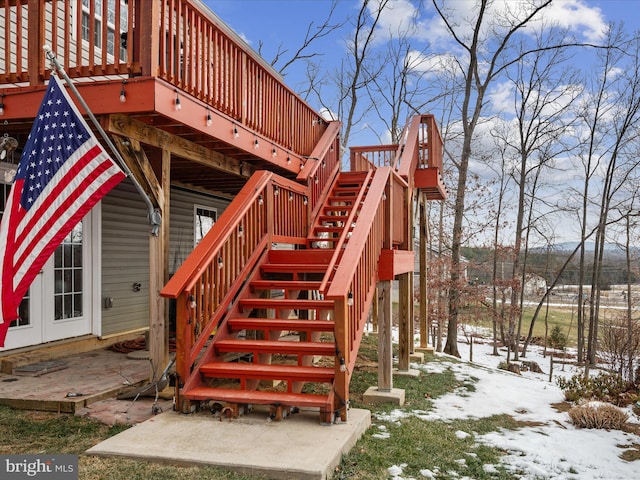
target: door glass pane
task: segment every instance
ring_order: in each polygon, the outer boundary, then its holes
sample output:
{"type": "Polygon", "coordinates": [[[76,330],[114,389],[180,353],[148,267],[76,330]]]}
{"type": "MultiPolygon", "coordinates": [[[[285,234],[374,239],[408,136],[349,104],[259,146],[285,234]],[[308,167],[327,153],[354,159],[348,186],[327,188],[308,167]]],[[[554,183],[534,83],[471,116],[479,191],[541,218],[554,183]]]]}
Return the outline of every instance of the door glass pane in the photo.
{"type": "MultiPolygon", "coordinates": [[[[11,322],[10,327],[30,325],[30,313],[29,300],[30,290],[20,303],[18,311],[19,317],[18,319],[11,322]]],[[[0,219],[2,218],[7,198],[11,189],[11,185],[3,183],[0,183],[0,219]]]]}
{"type": "Polygon", "coordinates": [[[59,320],[83,316],[82,296],[83,292],[82,271],[82,254],[83,248],[82,221],[72,231],[63,241],[61,245],[55,251],[54,271],[55,287],[54,292],[55,302],[55,310],[54,319],[59,320]]]}

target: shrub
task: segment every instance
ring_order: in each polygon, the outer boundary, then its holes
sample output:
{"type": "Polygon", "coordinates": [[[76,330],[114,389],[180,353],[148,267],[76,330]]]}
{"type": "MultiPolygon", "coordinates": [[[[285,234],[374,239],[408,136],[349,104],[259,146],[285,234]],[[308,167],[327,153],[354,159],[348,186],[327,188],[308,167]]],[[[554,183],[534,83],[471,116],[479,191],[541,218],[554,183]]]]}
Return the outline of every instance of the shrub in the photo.
{"type": "Polygon", "coordinates": [[[624,381],[619,375],[607,373],[599,373],[598,375],[586,378],[582,374],[577,374],[568,379],[561,377],[557,379],[557,384],[563,390],[566,401],[576,402],[582,399],[594,399],[619,404],[627,403],[624,399],[623,393],[627,390],[627,386],[624,381]]]}
{"type": "Polygon", "coordinates": [[[628,419],[629,415],[617,407],[609,404],[602,404],[598,405],[586,404],[571,408],[568,413],[572,423],[579,428],[613,429],[622,430],[628,419]]]}

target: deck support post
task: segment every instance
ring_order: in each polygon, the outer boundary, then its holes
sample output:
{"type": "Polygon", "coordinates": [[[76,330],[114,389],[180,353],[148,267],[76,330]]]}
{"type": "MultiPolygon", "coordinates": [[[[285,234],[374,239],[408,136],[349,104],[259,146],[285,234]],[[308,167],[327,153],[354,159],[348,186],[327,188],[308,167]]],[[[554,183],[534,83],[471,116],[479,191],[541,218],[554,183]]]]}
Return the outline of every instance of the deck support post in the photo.
{"type": "Polygon", "coordinates": [[[419,258],[420,268],[419,272],[420,304],[420,348],[428,348],[428,309],[427,280],[427,249],[428,235],[426,213],[426,207],[423,193],[419,193],[419,236],[419,258]]]}
{"type": "Polygon", "coordinates": [[[379,308],[380,316],[378,324],[378,386],[369,387],[363,396],[363,402],[376,404],[389,403],[396,404],[402,406],[405,400],[405,393],[403,389],[393,388],[393,365],[392,342],[392,298],[391,294],[392,290],[392,281],[388,280],[379,282],[378,286],[380,294],[378,300],[380,304],[379,308]]]}
{"type": "Polygon", "coordinates": [[[392,337],[392,298],[391,294],[392,290],[392,281],[383,281],[379,283],[379,289],[380,295],[379,299],[380,305],[378,309],[380,316],[378,320],[378,391],[390,392],[393,387],[393,378],[392,374],[393,368],[392,337]]]}
{"type": "Polygon", "coordinates": [[[411,305],[412,301],[412,297],[410,289],[410,277],[414,272],[410,272],[398,275],[399,285],[399,342],[399,347],[398,370],[403,371],[409,370],[409,363],[411,351],[413,347],[413,322],[411,305]]]}

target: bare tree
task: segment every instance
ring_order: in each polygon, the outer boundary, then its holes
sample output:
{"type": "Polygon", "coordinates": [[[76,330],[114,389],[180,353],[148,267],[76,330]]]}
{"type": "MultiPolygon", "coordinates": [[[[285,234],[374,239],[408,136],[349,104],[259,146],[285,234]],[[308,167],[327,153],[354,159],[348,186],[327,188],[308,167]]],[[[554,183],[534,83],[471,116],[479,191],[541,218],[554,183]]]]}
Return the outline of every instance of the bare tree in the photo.
{"type": "MultiPolygon", "coordinates": [[[[273,58],[270,62],[271,66],[275,67],[282,76],[286,75],[288,69],[294,64],[304,61],[309,62],[314,61],[323,54],[312,49],[317,43],[317,41],[330,35],[340,28],[344,25],[344,21],[338,22],[334,21],[333,17],[337,6],[337,0],[332,0],[326,17],[320,24],[316,25],[313,21],[308,24],[305,36],[301,44],[294,52],[289,55],[289,49],[284,47],[283,43],[280,44],[273,58]]],[[[262,57],[264,44],[261,39],[258,43],[258,52],[262,57]]]]}
{"type": "Polygon", "coordinates": [[[598,322],[603,262],[609,214],[617,201],[615,197],[640,162],[634,153],[628,156],[627,145],[635,137],[640,120],[640,39],[636,38],[624,43],[620,52],[625,61],[624,69],[620,71],[615,83],[615,89],[610,92],[611,98],[616,100],[616,109],[610,120],[608,131],[611,139],[603,182],[595,242],[594,255],[594,266],[592,276],[589,311],[589,334],[587,346],[588,364],[595,365],[598,345],[598,322]]]}
{"type": "Polygon", "coordinates": [[[346,148],[353,128],[367,111],[358,112],[358,101],[363,90],[371,81],[371,76],[376,74],[381,66],[367,65],[372,48],[375,30],[387,5],[390,0],[364,0],[357,16],[353,36],[348,43],[349,57],[339,76],[340,82],[339,118],[343,120],[342,147],[346,148]]]}
{"type": "Polygon", "coordinates": [[[547,7],[551,4],[550,0],[535,6],[518,18],[518,13],[507,4],[507,13],[500,19],[505,27],[501,28],[497,22],[491,24],[489,8],[493,2],[486,0],[481,0],[475,12],[475,18],[468,26],[471,31],[469,35],[464,35],[464,29],[450,20],[452,17],[440,2],[433,0],[433,4],[446,29],[455,42],[465,53],[464,63],[459,63],[459,69],[464,81],[460,114],[463,133],[463,140],[460,154],[455,164],[458,174],[455,202],[454,221],[452,240],[452,258],[451,281],[452,287],[449,294],[449,316],[447,340],[444,351],[449,354],[459,356],[457,345],[457,332],[460,301],[460,291],[456,285],[460,283],[461,273],[460,266],[462,239],[462,230],[469,165],[472,152],[472,140],[485,104],[485,95],[489,86],[509,66],[525,58],[531,52],[521,51],[510,54],[509,50],[516,36],[520,32],[547,7]]]}
{"type": "MultiPolygon", "coordinates": [[[[522,323],[522,309],[529,239],[534,223],[535,204],[543,172],[552,168],[555,158],[568,152],[562,140],[566,130],[571,128],[572,119],[566,113],[579,93],[573,72],[565,66],[567,60],[566,49],[547,50],[543,48],[550,38],[543,39],[536,34],[537,50],[529,54],[526,59],[505,72],[514,88],[514,108],[516,119],[511,135],[505,137],[503,141],[509,145],[516,161],[513,172],[518,194],[512,272],[515,287],[511,295],[511,303],[519,307],[511,311],[517,315],[517,331],[511,330],[516,323],[516,318],[510,319],[510,343],[513,347],[515,361],[519,355],[519,342],[522,323]]],[[[520,44],[519,51],[524,52],[528,49],[520,44]]]]}
{"type": "MultiPolygon", "coordinates": [[[[606,128],[604,119],[609,116],[613,103],[609,102],[609,87],[612,69],[619,54],[615,55],[617,51],[615,48],[607,48],[598,52],[599,65],[597,79],[590,93],[586,97],[579,117],[583,123],[585,132],[582,136],[588,140],[582,144],[583,150],[580,155],[584,174],[583,181],[583,189],[581,193],[581,244],[579,262],[577,325],[577,357],[579,362],[584,359],[585,337],[584,304],[586,300],[586,295],[584,291],[586,254],[585,241],[586,232],[589,227],[588,222],[590,206],[590,190],[601,161],[601,158],[607,150],[604,140],[606,136],[606,128]]],[[[613,46],[620,34],[619,30],[614,36],[613,30],[609,29],[607,45],[613,46]]]]}

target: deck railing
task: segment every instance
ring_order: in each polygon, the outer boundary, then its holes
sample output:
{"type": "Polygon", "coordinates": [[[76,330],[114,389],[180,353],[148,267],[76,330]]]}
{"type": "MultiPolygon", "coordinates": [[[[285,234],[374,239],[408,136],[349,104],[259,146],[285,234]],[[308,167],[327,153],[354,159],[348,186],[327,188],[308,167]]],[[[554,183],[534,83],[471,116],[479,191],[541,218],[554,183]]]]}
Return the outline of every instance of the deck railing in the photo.
{"type": "Polygon", "coordinates": [[[71,78],[122,82],[126,78],[136,76],[161,78],[182,92],[195,98],[266,138],[298,155],[309,156],[328,126],[312,108],[287,87],[275,71],[209,10],[190,0],[131,0],[127,2],[68,0],[10,0],[0,5],[0,85],[20,87],[41,85],[49,78],[50,70],[42,46],[49,44],[71,78]]]}
{"type": "Polygon", "coordinates": [[[408,130],[402,139],[406,142],[398,152],[398,156],[395,161],[395,168],[399,175],[406,179],[417,169],[436,168],[442,172],[443,160],[443,144],[434,115],[428,114],[414,116],[408,126],[408,130]]]}
{"type": "Polygon", "coordinates": [[[388,166],[393,167],[399,147],[395,145],[380,145],[372,146],[350,147],[350,171],[364,171],[373,166],[377,167],[388,166]]]}
{"type": "Polygon", "coordinates": [[[176,371],[183,381],[189,377],[191,369],[210,335],[215,330],[231,302],[253,268],[272,242],[285,241],[303,241],[307,235],[309,226],[307,191],[303,186],[265,171],[261,171],[254,174],[210,230],[161,291],[161,296],[176,299],[176,336],[177,348],[176,371]]]}

